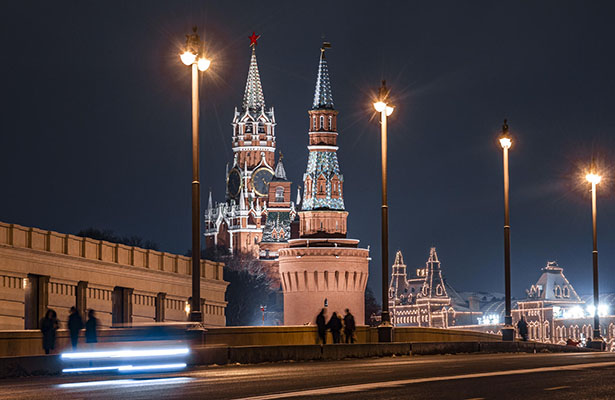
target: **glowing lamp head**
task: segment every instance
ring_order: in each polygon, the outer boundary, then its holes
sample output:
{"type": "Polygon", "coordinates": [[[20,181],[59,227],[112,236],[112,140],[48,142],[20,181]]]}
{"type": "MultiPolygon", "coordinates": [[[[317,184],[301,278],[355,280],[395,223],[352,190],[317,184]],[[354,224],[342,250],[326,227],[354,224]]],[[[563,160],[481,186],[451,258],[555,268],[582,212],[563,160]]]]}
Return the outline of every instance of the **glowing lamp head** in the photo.
{"type": "Polygon", "coordinates": [[[200,58],[198,61],[198,69],[201,71],[206,71],[209,67],[211,63],[212,62],[208,59],[204,58],[200,58]]]}
{"type": "Polygon", "coordinates": [[[191,306],[189,301],[186,301],[185,306],[185,310],[186,314],[190,314],[191,310],[191,306]]]}
{"type": "Polygon", "coordinates": [[[600,183],[602,178],[601,176],[592,172],[586,175],[586,180],[591,183],[596,185],[600,183]]]}
{"type": "Polygon", "coordinates": [[[382,80],[382,86],[379,88],[378,99],[373,105],[376,111],[381,113],[386,111],[386,116],[390,116],[395,108],[388,104],[387,100],[389,96],[389,90],[386,86],[386,81],[382,80]]]}
{"type": "Polygon", "coordinates": [[[509,134],[509,129],[506,118],[502,126],[502,130],[501,135],[499,141],[503,149],[508,149],[512,146],[512,141],[509,134]]]}
{"type": "Polygon", "coordinates": [[[379,112],[384,112],[387,107],[386,103],[382,102],[383,101],[378,101],[373,104],[376,111],[379,112]]]}
{"type": "Polygon", "coordinates": [[[511,147],[512,143],[511,139],[508,137],[503,137],[499,139],[501,145],[503,149],[508,149],[511,147]]]}
{"type": "Polygon", "coordinates": [[[188,66],[192,65],[196,59],[196,54],[193,53],[189,51],[186,51],[180,55],[180,58],[183,63],[188,66]]]}

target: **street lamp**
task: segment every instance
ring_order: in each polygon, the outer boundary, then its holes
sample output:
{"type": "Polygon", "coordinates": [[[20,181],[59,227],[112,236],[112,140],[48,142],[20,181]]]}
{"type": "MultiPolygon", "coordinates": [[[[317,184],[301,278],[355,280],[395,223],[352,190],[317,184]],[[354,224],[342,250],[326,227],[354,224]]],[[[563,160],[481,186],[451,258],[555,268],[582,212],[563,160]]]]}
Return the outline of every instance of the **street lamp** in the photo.
{"type": "Polygon", "coordinates": [[[597,239],[597,219],[596,190],[597,186],[603,178],[597,173],[593,159],[590,171],[586,176],[586,180],[591,183],[592,203],[592,216],[593,250],[592,254],[593,262],[593,278],[594,300],[593,314],[594,318],[594,327],[593,338],[590,347],[602,349],[603,343],[601,336],[600,327],[598,308],[599,308],[599,296],[598,273],[598,262],[597,239]]]}
{"type": "Polygon", "coordinates": [[[504,120],[502,131],[499,141],[503,151],[504,196],[504,214],[505,218],[504,225],[504,255],[505,277],[505,311],[504,326],[502,329],[502,341],[514,341],[514,329],[512,324],[511,303],[511,272],[510,249],[510,224],[509,201],[509,173],[508,152],[512,144],[512,141],[509,134],[509,130],[507,120],[504,120]]]}
{"type": "Polygon", "coordinates": [[[389,91],[386,87],[386,81],[383,80],[379,93],[378,101],[373,104],[376,111],[380,113],[381,117],[381,152],[382,174],[382,204],[381,208],[382,218],[382,296],[382,304],[381,323],[378,327],[378,332],[379,342],[392,342],[392,326],[389,312],[388,289],[388,269],[389,265],[388,254],[388,212],[387,189],[387,117],[391,115],[395,107],[388,103],[388,99],[389,91]]]}
{"type": "Polygon", "coordinates": [[[211,62],[203,56],[202,45],[195,26],[192,34],[186,35],[186,45],[184,51],[180,56],[182,63],[191,67],[192,71],[192,187],[192,294],[190,307],[185,309],[189,314],[190,321],[197,322],[202,322],[202,316],[200,300],[200,190],[199,161],[199,71],[204,71],[208,69],[211,62]]]}

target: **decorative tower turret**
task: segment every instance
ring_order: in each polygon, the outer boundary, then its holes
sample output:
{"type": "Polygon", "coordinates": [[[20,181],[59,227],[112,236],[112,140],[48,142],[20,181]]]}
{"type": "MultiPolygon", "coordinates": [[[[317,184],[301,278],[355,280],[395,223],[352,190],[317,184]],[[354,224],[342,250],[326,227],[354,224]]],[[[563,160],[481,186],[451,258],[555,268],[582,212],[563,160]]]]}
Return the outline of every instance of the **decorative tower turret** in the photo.
{"type": "Polygon", "coordinates": [[[321,50],[313,107],[309,111],[309,128],[308,163],[304,178],[304,192],[301,201],[299,239],[289,239],[287,248],[279,249],[279,269],[284,297],[284,324],[289,325],[301,325],[314,322],[317,314],[323,309],[343,315],[346,307],[353,313],[357,324],[364,324],[364,293],[368,276],[369,250],[358,247],[359,240],[346,238],[347,229],[346,222],[348,214],[345,210],[343,196],[343,177],[340,171],[337,156],[337,112],[334,108],[325,51],[329,44],[325,42],[321,50]]]}
{"type": "Polygon", "coordinates": [[[338,112],[334,109],[325,50],[329,46],[326,42],[321,49],[317,79],[312,109],[308,111],[309,117],[309,152],[307,168],[304,177],[304,195],[300,217],[300,237],[346,237],[347,229],[346,223],[348,213],[344,210],[343,187],[344,178],[340,171],[337,155],[337,118],[338,112]]]}
{"type": "Polygon", "coordinates": [[[291,183],[287,178],[285,169],[282,161],[283,157],[280,153],[278,164],[276,166],[274,176],[269,184],[269,193],[264,212],[266,215],[266,221],[264,225],[262,239],[260,245],[260,260],[268,268],[268,274],[272,279],[272,286],[275,290],[280,288],[278,261],[279,250],[288,246],[288,241],[291,237],[291,226],[296,217],[297,213],[294,205],[291,200],[291,183]]]}

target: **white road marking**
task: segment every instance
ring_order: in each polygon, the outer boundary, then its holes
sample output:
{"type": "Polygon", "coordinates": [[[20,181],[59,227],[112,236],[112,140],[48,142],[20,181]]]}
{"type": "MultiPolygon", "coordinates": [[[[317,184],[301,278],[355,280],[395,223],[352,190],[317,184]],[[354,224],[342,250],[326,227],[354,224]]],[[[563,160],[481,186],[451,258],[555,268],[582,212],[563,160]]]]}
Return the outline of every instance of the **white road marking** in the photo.
{"type": "Polygon", "coordinates": [[[342,394],[352,392],[359,392],[382,388],[392,388],[411,384],[431,382],[500,376],[513,375],[530,374],[544,372],[565,371],[604,367],[615,366],[615,362],[600,362],[596,363],[578,364],[560,366],[536,368],[530,369],[522,369],[469,374],[462,375],[431,377],[369,383],[305,390],[257,396],[235,399],[238,400],[270,400],[288,398],[303,396],[321,396],[335,394],[342,394]]]}

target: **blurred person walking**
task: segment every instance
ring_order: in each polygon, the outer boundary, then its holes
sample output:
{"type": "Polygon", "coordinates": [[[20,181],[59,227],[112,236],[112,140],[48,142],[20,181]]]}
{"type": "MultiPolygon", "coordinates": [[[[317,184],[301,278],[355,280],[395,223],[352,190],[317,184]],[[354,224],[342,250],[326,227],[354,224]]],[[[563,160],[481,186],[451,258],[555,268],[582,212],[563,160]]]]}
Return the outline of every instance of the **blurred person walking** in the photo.
{"type": "Polygon", "coordinates": [[[85,331],[86,343],[96,343],[98,342],[97,338],[98,320],[95,316],[95,312],[92,308],[88,312],[88,319],[85,325],[85,331]]]}
{"type": "Polygon", "coordinates": [[[518,332],[524,342],[528,340],[528,326],[526,321],[525,320],[524,316],[521,316],[521,318],[518,322],[517,324],[518,332]]]}
{"type": "Polygon", "coordinates": [[[318,334],[319,339],[323,345],[326,344],[326,332],[327,330],[325,318],[325,309],[323,308],[317,316],[316,318],[316,322],[318,333],[318,334]]]}
{"type": "Polygon", "coordinates": [[[333,311],[331,318],[327,324],[326,327],[331,330],[331,331],[333,338],[333,343],[340,343],[340,332],[342,328],[342,323],[340,318],[335,311],[334,313],[333,311]]]}
{"type": "Polygon", "coordinates": [[[59,323],[56,312],[52,309],[48,309],[46,313],[44,318],[40,322],[40,329],[42,333],[43,339],[43,348],[46,354],[50,354],[50,351],[55,348],[56,336],[56,332],[59,327],[59,323]]]}
{"type": "Polygon", "coordinates": [[[68,327],[70,334],[72,348],[75,349],[77,348],[79,333],[80,330],[84,328],[84,324],[82,319],[76,307],[70,307],[70,313],[68,321],[68,327]]]}
{"type": "Polygon", "coordinates": [[[345,311],[346,313],[344,317],[344,327],[345,343],[354,343],[355,340],[354,335],[356,327],[354,316],[350,312],[348,308],[345,311]]]}

